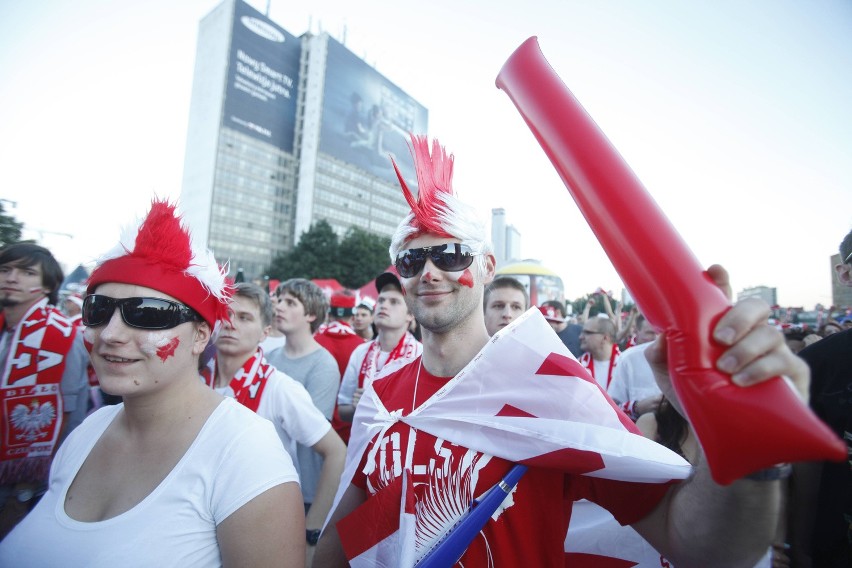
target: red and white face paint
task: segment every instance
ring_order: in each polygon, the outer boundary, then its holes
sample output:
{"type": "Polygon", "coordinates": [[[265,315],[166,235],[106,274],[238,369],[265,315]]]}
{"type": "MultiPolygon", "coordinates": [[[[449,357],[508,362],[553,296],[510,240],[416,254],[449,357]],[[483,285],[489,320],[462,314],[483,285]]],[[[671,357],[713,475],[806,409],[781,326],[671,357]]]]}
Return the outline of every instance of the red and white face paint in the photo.
{"type": "Polygon", "coordinates": [[[150,356],[156,355],[164,363],[168,358],[173,356],[180,343],[179,337],[167,332],[159,332],[157,333],[151,333],[149,337],[143,342],[140,348],[144,353],[150,356]]]}
{"type": "MultiPolygon", "coordinates": [[[[470,317],[482,318],[481,308],[482,302],[482,286],[477,287],[478,280],[474,273],[475,269],[473,265],[460,271],[445,271],[437,268],[429,258],[419,273],[412,277],[400,279],[404,292],[407,305],[424,330],[446,332],[462,324],[470,317]]],[[[453,238],[445,238],[426,234],[405,243],[406,248],[430,247],[459,241],[453,238]]]]}
{"type": "Polygon", "coordinates": [[[469,288],[473,288],[474,282],[473,274],[471,272],[469,268],[463,270],[458,280],[459,284],[460,284],[469,288]]]}

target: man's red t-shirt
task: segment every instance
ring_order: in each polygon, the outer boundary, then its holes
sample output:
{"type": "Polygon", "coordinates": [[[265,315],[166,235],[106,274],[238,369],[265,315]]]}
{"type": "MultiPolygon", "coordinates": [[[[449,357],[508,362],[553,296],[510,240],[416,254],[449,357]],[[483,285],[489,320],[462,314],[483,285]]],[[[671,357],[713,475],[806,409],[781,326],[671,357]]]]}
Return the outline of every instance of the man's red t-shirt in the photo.
{"type": "MultiPolygon", "coordinates": [[[[644,518],[660,502],[669,485],[625,482],[566,474],[557,470],[530,468],[521,479],[513,493],[495,513],[459,561],[462,566],[562,566],[564,562],[564,544],[573,501],[587,499],[607,509],[623,524],[630,524],[644,518]]],[[[397,422],[383,436],[372,466],[365,475],[366,461],[376,440],[371,441],[361,459],[361,465],[352,482],[371,495],[382,489],[408,469],[412,472],[416,504],[418,557],[431,547],[467,508],[471,500],[481,496],[507,473],[514,464],[505,460],[476,452],[397,422]]],[[[450,379],[432,376],[422,367],[419,359],[372,384],[388,412],[402,409],[405,415],[425,401],[450,379]]]]}

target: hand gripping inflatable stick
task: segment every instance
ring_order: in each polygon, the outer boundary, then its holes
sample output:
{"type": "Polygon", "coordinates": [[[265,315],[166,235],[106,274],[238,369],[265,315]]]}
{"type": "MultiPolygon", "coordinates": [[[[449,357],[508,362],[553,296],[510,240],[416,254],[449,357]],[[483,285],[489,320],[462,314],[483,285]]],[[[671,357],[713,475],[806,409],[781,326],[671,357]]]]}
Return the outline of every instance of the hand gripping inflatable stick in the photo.
{"type": "Polygon", "coordinates": [[[699,265],[696,259],[626,163],[545,60],[535,36],[525,41],[509,58],[497,77],[496,85],[507,93],[547,154],[626,286],[650,322],[665,331],[673,386],[704,450],[714,480],[724,485],[758,470],[787,461],[842,460],[847,456],[845,446],[802,402],[780,377],[746,388],[733,385],[729,375],[716,370],[714,363],[725,349],[711,338],[714,325],[732,305],[699,265]],[[630,203],[630,207],[607,207],[612,202],[630,203]]]}

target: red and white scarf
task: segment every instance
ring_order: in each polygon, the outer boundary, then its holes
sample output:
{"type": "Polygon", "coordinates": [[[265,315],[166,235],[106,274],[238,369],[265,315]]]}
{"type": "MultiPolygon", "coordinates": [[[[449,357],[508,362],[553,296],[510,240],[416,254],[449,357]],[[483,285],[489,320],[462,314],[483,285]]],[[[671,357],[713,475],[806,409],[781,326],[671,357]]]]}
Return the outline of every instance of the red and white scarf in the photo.
{"type": "MultiPolygon", "coordinates": [[[[76,328],[61,312],[48,304],[45,298],[32,306],[14,330],[7,360],[0,379],[0,470],[0,484],[46,479],[54,450],[61,431],[64,410],[61,389],[61,381],[65,366],[65,358],[74,340],[76,328]]],[[[5,326],[5,317],[0,313],[0,326],[5,326]]]]}
{"type": "Polygon", "coordinates": [[[381,370],[395,360],[403,360],[410,361],[419,356],[422,351],[422,346],[411,333],[405,332],[398,343],[390,353],[384,363],[380,367],[381,347],[378,339],[373,340],[370,344],[361,365],[358,377],[358,388],[365,388],[365,385],[369,386],[381,370]]]}
{"type": "Polygon", "coordinates": [[[355,331],[350,326],[343,322],[335,320],[328,323],[325,323],[320,326],[315,334],[316,335],[322,334],[327,335],[337,335],[341,336],[350,335],[356,335],[355,331]]]}
{"type": "MultiPolygon", "coordinates": [[[[259,346],[254,355],[249,358],[231,380],[228,386],[233,393],[233,397],[240,403],[256,413],[259,407],[263,392],[267,383],[267,379],[277,370],[265,360],[262,350],[259,346]]],[[[201,371],[202,377],[208,386],[215,387],[217,368],[215,356],[201,371]]]]}
{"type": "MultiPolygon", "coordinates": [[[[614,370],[617,364],[617,360],[621,352],[617,344],[613,344],[610,357],[607,378],[606,382],[603,388],[607,389],[611,382],[614,370]]],[[[579,361],[588,371],[594,379],[598,380],[595,376],[595,369],[594,360],[589,352],[584,352],[579,361]]]]}

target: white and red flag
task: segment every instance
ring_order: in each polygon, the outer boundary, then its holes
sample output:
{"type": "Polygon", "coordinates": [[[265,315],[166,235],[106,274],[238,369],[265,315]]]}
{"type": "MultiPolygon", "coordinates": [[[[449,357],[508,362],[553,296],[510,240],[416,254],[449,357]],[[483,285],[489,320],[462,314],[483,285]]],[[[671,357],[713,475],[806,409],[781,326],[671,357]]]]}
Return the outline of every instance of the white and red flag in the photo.
{"type": "MultiPolygon", "coordinates": [[[[634,482],[660,483],[686,478],[691,468],[683,458],[641,435],[631,420],[623,414],[567,349],[537,309],[533,308],[493,337],[467,366],[414,411],[404,415],[401,409],[386,409],[372,387],[366,391],[356,410],[346,466],[333,510],[348,487],[371,440],[382,436],[397,421],[475,451],[533,467],[555,468],[567,473],[634,482]]],[[[400,562],[403,551],[415,549],[410,541],[397,540],[395,552],[384,547],[383,556],[370,558],[371,565],[411,566],[400,562]]],[[[360,546],[364,551],[373,549],[364,543],[360,546]]],[[[374,456],[367,456],[368,468],[374,456]]],[[[371,451],[378,451],[378,443],[371,451]]]]}
{"type": "Polygon", "coordinates": [[[587,500],[581,500],[574,503],[565,542],[565,565],[574,568],[673,568],[672,564],[662,556],[630,526],[623,526],[605,509],[587,500]]]}

